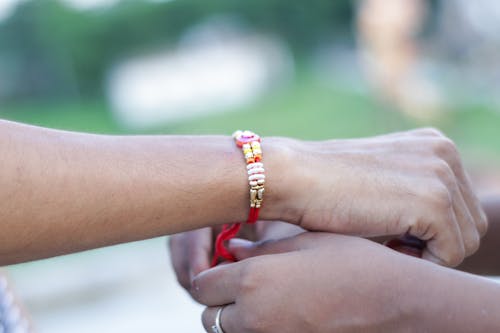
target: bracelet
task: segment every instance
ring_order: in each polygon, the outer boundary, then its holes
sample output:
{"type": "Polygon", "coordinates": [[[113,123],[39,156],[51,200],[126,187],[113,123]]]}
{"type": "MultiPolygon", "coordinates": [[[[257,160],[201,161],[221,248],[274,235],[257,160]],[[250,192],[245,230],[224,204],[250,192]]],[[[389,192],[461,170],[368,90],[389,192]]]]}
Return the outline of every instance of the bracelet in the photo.
{"type": "Polygon", "coordinates": [[[265,178],[265,172],[264,165],[262,162],[262,151],[260,142],[261,140],[257,134],[249,131],[236,131],[233,135],[237,146],[241,148],[243,152],[247,165],[248,178],[250,189],[250,207],[251,209],[247,223],[255,223],[258,218],[258,213],[263,201],[265,178]]]}
{"type": "MultiPolygon", "coordinates": [[[[250,210],[246,223],[253,224],[258,220],[260,209],[262,205],[265,188],[265,170],[262,160],[261,137],[250,131],[241,131],[239,130],[232,134],[236,144],[240,149],[241,147],[247,166],[247,170],[249,186],[250,210]]],[[[222,230],[217,237],[215,242],[214,255],[211,266],[215,266],[220,258],[233,262],[237,260],[234,256],[225,246],[225,242],[236,236],[241,227],[241,223],[223,224],[222,230]]]]}

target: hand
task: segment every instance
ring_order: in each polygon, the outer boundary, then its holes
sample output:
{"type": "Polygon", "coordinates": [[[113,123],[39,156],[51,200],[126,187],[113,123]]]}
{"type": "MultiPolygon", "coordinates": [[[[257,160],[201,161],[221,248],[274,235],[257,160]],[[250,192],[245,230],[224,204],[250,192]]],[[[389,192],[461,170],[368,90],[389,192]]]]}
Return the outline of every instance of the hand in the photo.
{"type": "Polygon", "coordinates": [[[254,243],[234,239],[230,246],[241,262],[219,266],[198,275],[194,280],[193,297],[209,307],[203,313],[203,325],[209,333],[219,307],[225,305],[220,319],[225,333],[266,332],[375,332],[404,331],[416,325],[412,303],[415,298],[411,293],[419,283],[419,274],[429,265],[431,270],[440,268],[409,256],[399,254],[376,243],[362,238],[321,233],[305,233],[285,240],[254,243]]]}
{"type": "MultiPolygon", "coordinates": [[[[184,289],[191,293],[191,282],[194,277],[200,273],[210,268],[210,264],[213,253],[214,238],[221,229],[217,227],[211,228],[204,228],[187,232],[176,234],[169,237],[169,242],[170,256],[178,281],[184,289]]],[[[280,239],[296,235],[305,231],[297,226],[282,222],[269,222],[259,221],[254,225],[244,225],[239,236],[245,239],[255,241],[264,241],[274,239],[280,239]]]]}
{"type": "Polygon", "coordinates": [[[333,232],[367,237],[409,234],[427,242],[422,258],[449,266],[456,266],[467,256],[475,252],[479,246],[480,238],[487,230],[487,220],[462,165],[459,154],[452,141],[431,128],[362,139],[316,142],[290,141],[278,142],[288,157],[275,186],[271,178],[268,187],[279,188],[281,201],[272,204],[282,212],[273,218],[298,224],[308,230],[333,232]]]}

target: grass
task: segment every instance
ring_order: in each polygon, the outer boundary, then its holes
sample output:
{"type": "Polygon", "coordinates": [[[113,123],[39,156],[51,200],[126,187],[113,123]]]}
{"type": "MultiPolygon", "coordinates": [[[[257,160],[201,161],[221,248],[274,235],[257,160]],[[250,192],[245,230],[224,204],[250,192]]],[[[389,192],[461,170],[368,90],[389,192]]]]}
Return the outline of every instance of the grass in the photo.
{"type": "MultiPolygon", "coordinates": [[[[464,107],[453,112],[446,113],[438,122],[419,123],[396,112],[386,110],[370,97],[336,88],[331,84],[309,77],[265,96],[250,106],[172,124],[150,130],[147,134],[214,134],[229,133],[238,128],[247,128],[255,130],[265,136],[274,135],[289,136],[306,139],[323,139],[367,136],[422,126],[437,126],[458,143],[459,147],[467,153],[487,155],[500,160],[500,113],[492,107],[484,106],[464,107]]],[[[45,104],[28,104],[4,107],[0,113],[1,118],[60,129],[116,134],[132,133],[120,127],[103,101],[92,102],[45,104]]]]}

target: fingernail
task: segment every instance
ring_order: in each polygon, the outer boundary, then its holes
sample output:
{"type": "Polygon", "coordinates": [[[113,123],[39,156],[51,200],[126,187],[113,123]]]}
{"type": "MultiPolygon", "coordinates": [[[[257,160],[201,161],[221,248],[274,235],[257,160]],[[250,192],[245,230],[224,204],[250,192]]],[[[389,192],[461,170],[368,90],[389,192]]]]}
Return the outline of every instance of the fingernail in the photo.
{"type": "Polygon", "coordinates": [[[233,249],[244,248],[248,248],[252,246],[253,246],[254,243],[251,241],[244,239],[238,238],[234,238],[229,241],[229,248],[235,250],[233,249]]]}

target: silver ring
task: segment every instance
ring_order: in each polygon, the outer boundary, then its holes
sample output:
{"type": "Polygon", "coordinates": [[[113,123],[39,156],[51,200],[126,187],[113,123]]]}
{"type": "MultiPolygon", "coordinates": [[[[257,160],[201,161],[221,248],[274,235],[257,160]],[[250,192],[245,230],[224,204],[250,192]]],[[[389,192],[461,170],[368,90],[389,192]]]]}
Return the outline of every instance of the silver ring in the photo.
{"type": "Polygon", "coordinates": [[[213,333],[224,333],[224,330],[222,329],[221,322],[221,317],[224,306],[219,308],[216,314],[215,323],[211,328],[213,333]]]}

